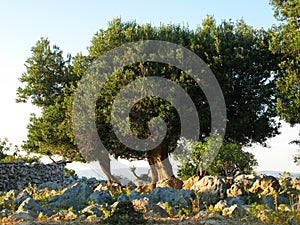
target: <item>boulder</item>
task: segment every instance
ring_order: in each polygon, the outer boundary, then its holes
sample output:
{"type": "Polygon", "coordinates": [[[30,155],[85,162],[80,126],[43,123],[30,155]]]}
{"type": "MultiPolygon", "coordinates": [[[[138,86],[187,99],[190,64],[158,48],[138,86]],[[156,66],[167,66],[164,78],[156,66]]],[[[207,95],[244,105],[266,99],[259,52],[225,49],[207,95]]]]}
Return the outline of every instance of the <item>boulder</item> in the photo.
{"type": "Polygon", "coordinates": [[[76,184],[76,183],[78,179],[79,178],[69,175],[65,175],[64,180],[62,184],[62,188],[65,188],[73,185],[76,184]]]}
{"type": "Polygon", "coordinates": [[[241,175],[237,176],[234,180],[235,183],[241,183],[245,190],[249,190],[252,186],[256,180],[260,178],[260,176],[254,175],[241,175]]]}
{"type": "Polygon", "coordinates": [[[132,190],[129,195],[129,198],[132,202],[132,200],[141,198],[141,195],[139,194],[140,193],[135,190],[132,190]]]}
{"type": "Polygon", "coordinates": [[[300,191],[300,178],[295,178],[294,179],[293,178],[291,182],[292,188],[293,188],[300,191]]]}
{"type": "Polygon", "coordinates": [[[86,184],[92,188],[92,189],[98,185],[102,183],[104,184],[106,182],[102,180],[102,181],[97,180],[97,179],[93,177],[88,179],[87,179],[85,183],[88,183],[86,184]]]}
{"type": "Polygon", "coordinates": [[[150,197],[153,203],[163,202],[167,202],[171,204],[171,206],[177,206],[177,205],[181,207],[189,207],[191,204],[191,199],[195,199],[195,195],[194,191],[190,190],[180,190],[174,189],[170,187],[165,188],[157,187],[150,193],[150,197]]]}
{"type": "Polygon", "coordinates": [[[130,201],[128,196],[123,193],[118,197],[117,201],[119,202],[126,201],[130,201]]]}
{"type": "Polygon", "coordinates": [[[276,206],[275,203],[276,203],[278,207],[281,204],[286,205],[290,205],[289,197],[284,195],[279,194],[276,198],[277,198],[275,202],[275,200],[274,196],[262,196],[261,199],[262,203],[269,207],[270,208],[274,210],[276,206]]]}
{"type": "Polygon", "coordinates": [[[251,192],[255,194],[264,195],[271,195],[275,192],[279,192],[278,191],[280,187],[279,181],[274,177],[272,176],[267,176],[263,175],[261,178],[257,179],[249,190],[251,192]]]}
{"type": "Polygon", "coordinates": [[[243,196],[245,193],[243,184],[240,181],[239,183],[235,183],[230,186],[227,190],[227,197],[232,197],[243,196]]]}
{"type": "Polygon", "coordinates": [[[151,209],[153,205],[151,201],[150,202],[149,198],[143,197],[145,198],[136,199],[132,201],[133,206],[136,211],[141,211],[146,212],[150,209],[151,209]]]}
{"type": "Polygon", "coordinates": [[[183,181],[180,180],[174,177],[171,177],[162,181],[158,181],[156,184],[156,187],[172,187],[174,189],[182,189],[183,181]]]}
{"type": "Polygon", "coordinates": [[[59,222],[65,219],[65,214],[63,212],[59,212],[55,214],[48,218],[52,219],[51,220],[59,222]]]}
{"type": "Polygon", "coordinates": [[[71,207],[72,207],[76,210],[80,210],[84,208],[87,204],[89,196],[91,195],[93,191],[91,189],[86,183],[76,183],[76,184],[67,189],[62,195],[52,197],[49,201],[49,206],[61,209],[67,209],[71,207]]]}
{"type": "Polygon", "coordinates": [[[229,206],[228,205],[228,204],[226,200],[220,200],[214,207],[215,210],[221,210],[221,211],[229,206]]]}
{"type": "Polygon", "coordinates": [[[201,193],[201,201],[206,203],[208,205],[213,204],[213,205],[217,203],[219,201],[226,198],[226,185],[222,179],[218,177],[212,176],[205,176],[199,181],[194,184],[190,189],[201,193]]]}
{"type": "Polygon", "coordinates": [[[193,176],[191,177],[187,180],[183,182],[183,184],[182,189],[189,190],[190,190],[193,185],[201,179],[199,176],[193,176]]]}
{"type": "Polygon", "coordinates": [[[156,184],[143,184],[143,185],[136,187],[135,190],[139,193],[147,193],[151,191],[155,188],[156,184]]]}
{"type": "Polygon", "coordinates": [[[169,216],[170,215],[166,212],[167,211],[158,205],[154,204],[144,215],[147,217],[154,218],[152,217],[164,218],[168,218],[169,216]]]}
{"type": "Polygon", "coordinates": [[[237,205],[235,204],[227,208],[224,208],[222,211],[222,215],[225,216],[231,217],[236,216],[242,216],[243,212],[243,210],[237,205]]]}
{"type": "Polygon", "coordinates": [[[246,196],[238,196],[236,197],[231,197],[227,198],[228,205],[231,206],[237,204],[235,205],[241,206],[246,204],[247,198],[246,196]]]}
{"type": "Polygon", "coordinates": [[[261,200],[263,204],[270,208],[274,210],[275,209],[274,198],[273,196],[262,196],[262,199],[261,200]]]}
{"type": "Polygon", "coordinates": [[[44,209],[31,198],[29,197],[25,200],[24,200],[18,208],[16,212],[16,214],[27,214],[31,216],[33,218],[37,218],[40,212],[44,209]]]}
{"type": "Polygon", "coordinates": [[[141,194],[135,190],[132,190],[129,195],[129,200],[131,201],[135,199],[140,199],[146,197],[150,198],[149,197],[149,195],[147,194],[141,194]]]}
{"type": "Polygon", "coordinates": [[[110,195],[109,191],[105,190],[102,190],[100,191],[97,190],[95,191],[88,197],[88,201],[93,201],[95,203],[100,205],[106,203],[111,204],[113,200],[111,194],[110,195]]]}

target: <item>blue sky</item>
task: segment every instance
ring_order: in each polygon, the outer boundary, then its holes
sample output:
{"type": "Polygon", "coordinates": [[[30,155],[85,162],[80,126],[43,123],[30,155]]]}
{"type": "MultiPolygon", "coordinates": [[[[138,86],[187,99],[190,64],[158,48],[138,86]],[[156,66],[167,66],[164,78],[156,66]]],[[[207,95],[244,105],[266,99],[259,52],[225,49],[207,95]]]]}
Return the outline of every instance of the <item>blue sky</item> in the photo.
{"type": "MultiPolygon", "coordinates": [[[[162,23],[172,23],[188,25],[192,30],[203,21],[206,15],[213,15],[217,22],[230,19],[234,21],[242,18],[250,25],[257,28],[268,28],[277,23],[273,16],[272,8],[267,1],[261,0],[244,1],[238,0],[223,1],[219,0],[201,1],[168,1],[159,0],[151,1],[92,1],[66,0],[62,1],[54,0],[50,1],[36,0],[18,1],[0,1],[0,26],[1,30],[0,41],[0,98],[1,102],[0,131],[0,137],[8,137],[13,143],[20,144],[26,137],[26,126],[29,120],[29,113],[36,111],[30,104],[15,104],[15,90],[20,84],[18,79],[25,70],[24,65],[26,58],[30,56],[30,49],[40,37],[48,37],[52,44],[59,45],[64,52],[74,55],[79,52],[85,53],[92,37],[100,28],[105,28],[110,20],[115,17],[121,17],[123,21],[135,20],[139,23],[151,23],[155,25],[162,23]]],[[[296,147],[286,144],[297,137],[298,127],[291,129],[285,124],[282,135],[268,141],[271,146],[271,149],[265,149],[260,146],[256,146],[252,150],[257,157],[260,164],[259,169],[298,171],[299,169],[292,162],[292,156],[295,152],[296,147]]]]}

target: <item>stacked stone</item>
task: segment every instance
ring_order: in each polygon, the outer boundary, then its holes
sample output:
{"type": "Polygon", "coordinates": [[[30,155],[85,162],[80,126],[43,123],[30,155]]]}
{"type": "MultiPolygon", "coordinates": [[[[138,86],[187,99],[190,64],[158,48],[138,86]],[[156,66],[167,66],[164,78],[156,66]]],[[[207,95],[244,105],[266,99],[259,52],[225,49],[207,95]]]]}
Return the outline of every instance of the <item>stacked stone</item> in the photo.
{"type": "Polygon", "coordinates": [[[15,162],[9,162],[5,163],[1,162],[0,165],[0,191],[6,191],[14,189],[18,189],[26,187],[29,183],[32,184],[39,184],[47,182],[59,182],[59,183],[63,182],[64,176],[64,171],[65,163],[56,164],[52,163],[53,164],[47,164],[39,163],[27,164],[21,161],[15,162]]]}

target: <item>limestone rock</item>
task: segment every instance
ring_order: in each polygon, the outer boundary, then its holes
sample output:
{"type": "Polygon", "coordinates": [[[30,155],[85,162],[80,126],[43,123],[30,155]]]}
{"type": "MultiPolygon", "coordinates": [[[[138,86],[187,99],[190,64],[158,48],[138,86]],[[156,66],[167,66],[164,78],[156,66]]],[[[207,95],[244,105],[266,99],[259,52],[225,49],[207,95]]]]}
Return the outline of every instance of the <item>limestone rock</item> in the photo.
{"type": "Polygon", "coordinates": [[[88,197],[88,201],[92,201],[98,204],[102,204],[106,203],[111,204],[113,200],[111,195],[110,195],[109,191],[105,190],[100,190],[102,191],[95,191],[88,197]]]}
{"type": "Polygon", "coordinates": [[[129,195],[129,198],[132,202],[132,200],[141,198],[141,195],[139,194],[140,193],[135,190],[132,190],[129,195]]]}
{"type": "Polygon", "coordinates": [[[231,197],[227,198],[228,205],[231,206],[237,204],[235,205],[241,206],[246,204],[247,198],[246,196],[238,196],[236,197],[231,197]]]}
{"type": "Polygon", "coordinates": [[[0,191],[8,191],[13,189],[17,189],[24,188],[29,184],[40,184],[46,182],[56,182],[54,181],[62,182],[64,174],[64,164],[50,164],[36,163],[28,164],[21,161],[16,162],[0,162],[0,191]]]}
{"type": "Polygon", "coordinates": [[[29,197],[31,197],[26,190],[21,191],[19,194],[18,193],[16,200],[15,198],[14,203],[18,208],[22,202],[29,197]]]}
{"type": "Polygon", "coordinates": [[[220,200],[214,207],[215,210],[222,210],[228,207],[228,204],[226,200],[220,200]]]}
{"type": "Polygon", "coordinates": [[[123,193],[118,197],[117,201],[119,202],[126,201],[130,201],[128,196],[123,193]]]}
{"type": "Polygon", "coordinates": [[[147,194],[141,194],[135,190],[132,190],[129,195],[129,200],[131,201],[135,199],[140,199],[146,197],[150,198],[149,197],[149,195],[147,194]]]}
{"type": "Polygon", "coordinates": [[[234,180],[234,182],[239,183],[241,183],[245,190],[249,190],[257,179],[261,178],[260,177],[256,175],[241,175],[237,176],[234,180]]]}
{"type": "Polygon", "coordinates": [[[37,218],[40,212],[43,211],[42,207],[33,200],[33,199],[29,197],[25,200],[24,200],[18,208],[16,212],[17,214],[20,213],[27,213],[33,218],[37,218]]]}
{"type": "Polygon", "coordinates": [[[167,179],[162,181],[158,181],[156,184],[156,187],[172,187],[174,189],[182,189],[183,181],[180,180],[174,177],[171,177],[167,179]]]}
{"type": "Polygon", "coordinates": [[[15,220],[31,220],[36,219],[28,212],[21,212],[19,213],[14,214],[10,216],[8,217],[15,220]]]}
{"type": "Polygon", "coordinates": [[[69,221],[71,220],[75,220],[79,217],[78,216],[74,211],[68,211],[68,213],[66,214],[64,219],[69,221]]]}
{"type": "Polygon", "coordinates": [[[242,183],[235,183],[231,185],[230,188],[227,189],[227,197],[232,197],[243,196],[245,194],[244,187],[242,183]]]}
{"type": "Polygon", "coordinates": [[[276,192],[279,190],[280,186],[279,182],[275,177],[271,176],[263,176],[255,181],[253,185],[249,190],[251,192],[255,194],[266,195],[271,195],[274,191],[276,192]]]}
{"type": "Polygon", "coordinates": [[[243,211],[241,210],[243,209],[239,208],[239,206],[235,204],[236,205],[233,205],[229,207],[222,210],[222,215],[225,216],[230,216],[228,217],[237,216],[241,216],[243,211]]]}
{"type": "Polygon", "coordinates": [[[200,180],[200,177],[198,176],[193,176],[191,177],[187,180],[183,182],[182,190],[183,189],[190,190],[193,185],[200,180]]]}
{"type": "Polygon", "coordinates": [[[168,218],[169,216],[165,209],[164,209],[158,205],[154,204],[156,205],[152,205],[152,206],[144,215],[147,217],[154,218],[152,217],[168,218]]]}
{"type": "Polygon", "coordinates": [[[174,189],[170,187],[165,188],[157,187],[150,193],[151,200],[155,203],[162,202],[167,202],[171,204],[171,206],[175,206],[178,205],[182,207],[189,207],[191,204],[191,199],[194,199],[195,197],[194,191],[190,190],[180,190],[174,189]]]}
{"type": "Polygon", "coordinates": [[[38,189],[41,190],[47,188],[49,190],[57,190],[61,188],[61,187],[57,182],[53,182],[49,181],[50,182],[45,182],[40,184],[39,186],[38,184],[38,189]]]}
{"type": "Polygon", "coordinates": [[[101,217],[102,215],[103,214],[101,210],[101,206],[97,204],[93,204],[93,205],[88,206],[82,210],[81,209],[81,213],[85,215],[85,216],[96,215],[97,217],[101,217]]]}
{"type": "Polygon", "coordinates": [[[300,191],[300,178],[295,178],[291,181],[292,187],[293,188],[300,191]]]}
{"type": "Polygon", "coordinates": [[[193,190],[201,193],[201,200],[202,202],[206,202],[208,205],[212,204],[216,204],[218,201],[226,198],[226,185],[222,179],[218,177],[210,176],[205,176],[199,181],[194,184],[191,188],[193,190]]]}
{"type": "Polygon", "coordinates": [[[76,184],[67,189],[62,195],[52,197],[49,201],[49,206],[54,207],[65,209],[72,207],[77,210],[84,208],[87,204],[88,197],[92,194],[92,191],[89,186],[85,183],[76,183],[76,184]]]}
{"type": "Polygon", "coordinates": [[[149,198],[143,197],[145,198],[136,199],[132,201],[133,206],[136,211],[141,211],[146,212],[151,208],[153,204],[149,201],[149,198]]]}
{"type": "Polygon", "coordinates": [[[155,188],[156,185],[154,184],[143,184],[143,185],[136,187],[135,190],[139,193],[147,193],[151,191],[155,188]]]}

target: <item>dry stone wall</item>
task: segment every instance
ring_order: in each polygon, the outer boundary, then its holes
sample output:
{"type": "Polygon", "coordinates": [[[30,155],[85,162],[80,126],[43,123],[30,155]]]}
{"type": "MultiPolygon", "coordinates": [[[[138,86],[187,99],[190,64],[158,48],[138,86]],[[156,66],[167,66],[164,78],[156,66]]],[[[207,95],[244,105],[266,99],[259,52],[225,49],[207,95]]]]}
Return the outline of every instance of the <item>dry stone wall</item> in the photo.
{"type": "Polygon", "coordinates": [[[21,160],[17,162],[9,162],[5,163],[1,162],[0,165],[0,191],[7,191],[13,189],[17,189],[26,187],[29,183],[34,184],[39,184],[47,182],[63,182],[64,176],[64,170],[65,164],[61,163],[62,164],[53,164],[55,163],[49,164],[38,163],[28,164],[22,162],[21,160]]]}

